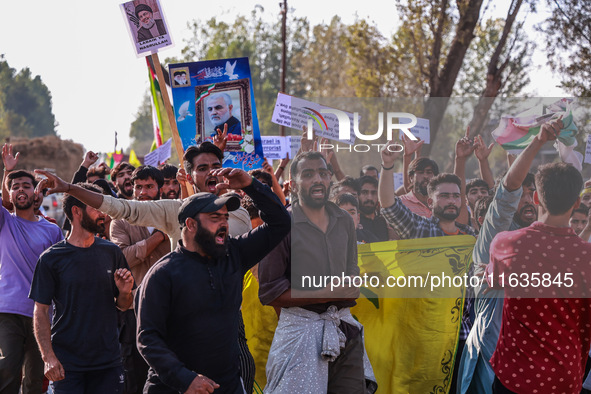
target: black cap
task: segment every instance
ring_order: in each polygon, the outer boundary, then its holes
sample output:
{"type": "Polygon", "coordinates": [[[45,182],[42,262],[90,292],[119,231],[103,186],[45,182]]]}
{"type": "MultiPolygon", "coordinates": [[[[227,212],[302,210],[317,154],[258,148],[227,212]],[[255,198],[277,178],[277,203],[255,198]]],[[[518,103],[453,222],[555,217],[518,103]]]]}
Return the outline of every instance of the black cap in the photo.
{"type": "Polygon", "coordinates": [[[234,211],[240,207],[240,199],[235,196],[231,196],[219,197],[214,194],[206,192],[200,192],[185,199],[180,208],[178,214],[179,224],[184,225],[186,219],[194,217],[199,213],[207,213],[214,212],[225,206],[227,207],[228,211],[234,211]]]}
{"type": "Polygon", "coordinates": [[[147,11],[151,13],[153,13],[152,8],[145,4],[140,4],[135,7],[135,14],[139,19],[139,13],[142,11],[147,11]]]}

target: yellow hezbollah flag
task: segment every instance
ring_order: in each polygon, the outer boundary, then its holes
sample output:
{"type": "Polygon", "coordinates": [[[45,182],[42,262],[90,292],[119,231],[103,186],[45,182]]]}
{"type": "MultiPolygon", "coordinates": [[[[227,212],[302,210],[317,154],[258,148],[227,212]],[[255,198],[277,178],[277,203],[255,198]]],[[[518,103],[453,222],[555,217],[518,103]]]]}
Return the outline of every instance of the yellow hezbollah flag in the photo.
{"type": "MultiPolygon", "coordinates": [[[[351,312],[364,326],[365,346],[378,383],[378,393],[447,393],[451,382],[463,307],[464,287],[435,287],[431,291],[431,282],[438,283],[434,278],[461,276],[467,273],[471,260],[475,238],[470,236],[448,236],[443,237],[384,242],[360,245],[358,250],[361,275],[366,274],[380,277],[380,283],[385,285],[387,277],[406,277],[408,286],[396,288],[383,287],[361,289],[362,296],[351,312]],[[419,286],[420,278],[425,287],[419,286]],[[411,277],[415,278],[415,282],[410,282],[411,277]]],[[[277,320],[273,308],[261,306],[257,299],[258,283],[251,279],[245,280],[243,310],[248,343],[256,363],[256,382],[262,388],[266,382],[264,369],[277,320]]]]}
{"type": "Polygon", "coordinates": [[[269,306],[263,306],[260,302],[258,296],[258,282],[249,269],[244,278],[242,311],[246,334],[247,342],[250,351],[254,358],[256,371],[255,378],[255,393],[261,393],[266,383],[266,376],[265,369],[269,351],[274,334],[278,321],[276,313],[273,307],[269,306]]]}
{"type": "Polygon", "coordinates": [[[142,165],[142,164],[137,157],[137,156],[134,150],[132,148],[129,155],[129,163],[135,167],[137,168],[138,167],[142,165]]]}
{"type": "MultiPolygon", "coordinates": [[[[405,288],[380,288],[380,292],[389,297],[395,294],[401,298],[361,298],[351,312],[364,326],[366,351],[374,369],[379,392],[388,393],[447,393],[451,382],[463,307],[464,287],[430,288],[434,276],[462,276],[467,273],[471,261],[475,238],[470,236],[447,236],[443,237],[375,243],[360,245],[358,249],[360,270],[371,275],[406,277],[409,284],[411,276],[423,278],[422,283],[426,285],[418,290],[420,280],[405,288]],[[405,298],[401,297],[431,297],[427,298],[405,298]]],[[[362,294],[367,295],[369,289],[362,289],[362,294]]]]}

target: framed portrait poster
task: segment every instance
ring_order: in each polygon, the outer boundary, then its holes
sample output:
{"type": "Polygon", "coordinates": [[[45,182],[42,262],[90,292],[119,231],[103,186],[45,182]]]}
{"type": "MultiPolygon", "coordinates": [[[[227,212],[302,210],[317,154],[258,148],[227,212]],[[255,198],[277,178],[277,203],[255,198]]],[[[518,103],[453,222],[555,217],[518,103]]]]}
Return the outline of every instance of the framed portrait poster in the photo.
{"type": "Polygon", "coordinates": [[[217,130],[223,131],[227,127],[228,138],[224,156],[224,167],[238,168],[249,170],[262,167],[263,154],[249,65],[248,58],[236,58],[189,63],[169,64],[169,72],[173,87],[172,92],[175,116],[180,137],[185,151],[189,146],[213,140],[217,130]]]}

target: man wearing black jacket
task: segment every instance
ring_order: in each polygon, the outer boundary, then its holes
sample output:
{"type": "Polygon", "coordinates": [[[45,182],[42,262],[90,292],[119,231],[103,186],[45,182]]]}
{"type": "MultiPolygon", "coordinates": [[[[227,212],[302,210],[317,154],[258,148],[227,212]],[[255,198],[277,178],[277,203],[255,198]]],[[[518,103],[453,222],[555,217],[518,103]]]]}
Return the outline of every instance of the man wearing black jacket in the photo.
{"type": "Polygon", "coordinates": [[[237,197],[218,197],[210,193],[198,193],[184,201],[177,216],[182,229],[182,238],[175,251],[166,256],[149,270],[136,296],[138,323],[138,348],[151,367],[144,393],[195,393],[208,392],[242,394],[244,390],[240,379],[237,336],[240,304],[242,300],[242,283],[245,272],[257,263],[285,237],[290,229],[290,218],[284,207],[270,189],[251,177],[243,170],[226,168],[212,171],[212,175],[228,178],[227,188],[242,189],[251,197],[265,223],[240,237],[228,238],[228,212],[237,209],[240,204],[237,197]]]}

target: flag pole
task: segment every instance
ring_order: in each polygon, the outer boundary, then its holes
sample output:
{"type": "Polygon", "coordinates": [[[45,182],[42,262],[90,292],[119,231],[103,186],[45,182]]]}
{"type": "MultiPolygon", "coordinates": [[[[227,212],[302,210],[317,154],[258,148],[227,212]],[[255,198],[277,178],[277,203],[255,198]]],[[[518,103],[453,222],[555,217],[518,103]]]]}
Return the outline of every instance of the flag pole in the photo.
{"type": "MultiPolygon", "coordinates": [[[[184,151],[176,123],[175,116],[168,94],[164,77],[157,53],[152,53],[151,56],[158,79],[160,82],[161,92],[170,126],[175,149],[180,160],[183,158],[184,151]]],[[[194,194],[192,188],[185,182],[186,190],[189,196],[194,194]]],[[[190,177],[190,174],[186,175],[190,177]]]]}

